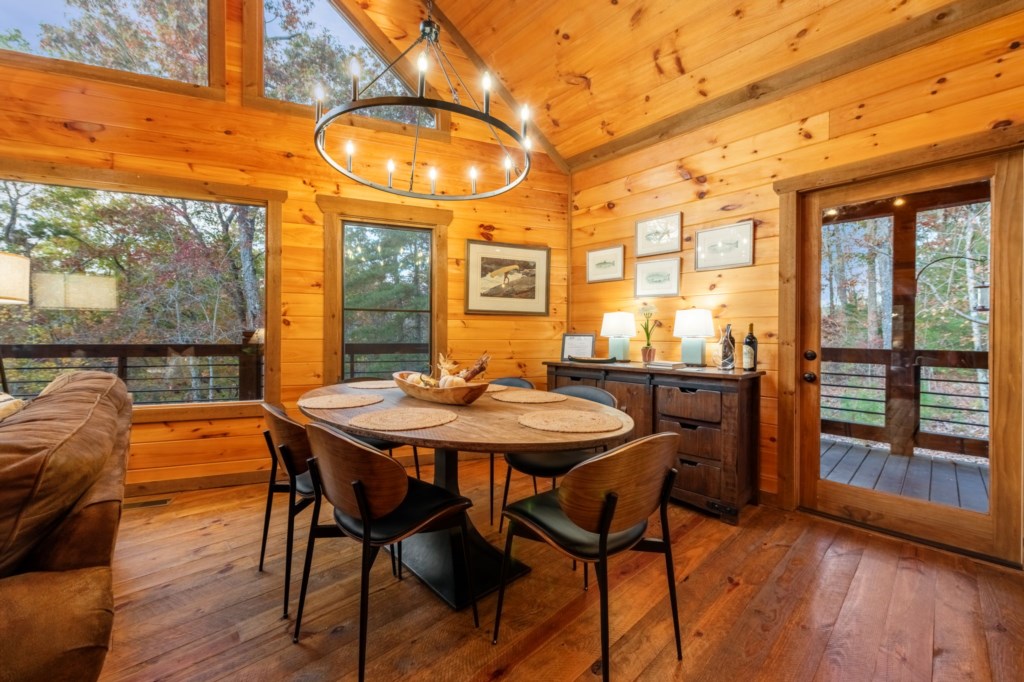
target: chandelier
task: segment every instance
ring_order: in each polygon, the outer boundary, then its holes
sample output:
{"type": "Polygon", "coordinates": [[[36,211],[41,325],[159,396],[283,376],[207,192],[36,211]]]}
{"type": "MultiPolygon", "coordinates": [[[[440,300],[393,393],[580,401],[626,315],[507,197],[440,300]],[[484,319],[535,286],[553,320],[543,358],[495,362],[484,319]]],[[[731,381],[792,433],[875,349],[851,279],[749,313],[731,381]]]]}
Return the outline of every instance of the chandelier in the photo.
{"type": "MultiPolygon", "coordinates": [[[[527,134],[528,107],[522,107],[518,129],[491,114],[491,77],[486,72],[482,79],[482,107],[477,101],[439,44],[440,26],[431,19],[431,2],[427,3],[427,17],[420,25],[420,37],[360,90],[360,69],[358,61],[353,59],[351,66],[351,100],[324,111],[323,89],[318,87],[316,95],[314,139],[317,151],[328,164],[347,177],[366,186],[400,196],[432,200],[459,201],[494,197],[513,189],[525,179],[530,169],[530,140],[527,134]],[[383,167],[374,169],[363,164],[367,174],[375,174],[374,179],[354,169],[353,160],[357,151],[352,139],[346,140],[343,146],[335,144],[344,155],[344,162],[339,161],[328,146],[327,130],[334,123],[353,113],[383,110],[394,107],[411,107],[417,112],[408,176],[398,174],[394,158],[389,159],[383,167]],[[502,153],[494,169],[479,169],[476,164],[481,161],[474,152],[462,150],[466,165],[459,171],[444,174],[428,158],[425,173],[417,169],[420,140],[420,121],[424,114],[433,117],[433,111],[445,111],[477,121],[486,126],[502,153]],[[419,46],[423,46],[417,60],[418,80],[415,96],[386,96],[362,98],[363,94],[390,71],[395,77],[394,66],[419,46]],[[443,77],[451,96],[451,101],[425,97],[426,78],[431,59],[443,77]],[[444,192],[445,179],[461,177],[458,192],[444,192]],[[462,103],[456,84],[460,85],[473,106],[462,103]],[[465,192],[465,178],[469,178],[469,193],[465,192]],[[519,149],[509,149],[512,141],[519,149]]],[[[453,179],[448,186],[457,186],[453,179]]]]}

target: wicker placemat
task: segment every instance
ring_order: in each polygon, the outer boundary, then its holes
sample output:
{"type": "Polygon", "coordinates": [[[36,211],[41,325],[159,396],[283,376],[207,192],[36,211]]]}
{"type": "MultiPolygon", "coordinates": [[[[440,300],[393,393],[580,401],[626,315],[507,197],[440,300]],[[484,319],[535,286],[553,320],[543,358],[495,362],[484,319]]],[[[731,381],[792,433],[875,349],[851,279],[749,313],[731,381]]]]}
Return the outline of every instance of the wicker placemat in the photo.
{"type": "Polygon", "coordinates": [[[360,407],[375,404],[383,401],[383,396],[372,394],[355,395],[345,394],[331,394],[299,399],[298,406],[310,409],[334,409],[360,407]]]}
{"type": "Polygon", "coordinates": [[[507,390],[509,387],[504,385],[494,384],[492,383],[487,386],[486,393],[494,393],[507,390]]]}
{"type": "Polygon", "coordinates": [[[552,403],[566,401],[568,396],[560,394],[526,389],[528,390],[513,391],[498,395],[491,396],[495,400],[511,403],[530,404],[552,403]]]}
{"type": "Polygon", "coordinates": [[[457,414],[448,410],[432,408],[392,408],[363,414],[355,416],[349,421],[349,425],[361,428],[384,431],[403,431],[428,428],[442,425],[457,419],[457,414]]]}
{"type": "Polygon", "coordinates": [[[396,380],[372,380],[368,381],[354,382],[346,384],[346,388],[365,389],[378,389],[397,388],[396,380]]]}
{"type": "Polygon", "coordinates": [[[521,415],[517,421],[524,426],[538,430],[569,433],[594,433],[618,430],[623,426],[622,421],[614,415],[597,412],[578,410],[543,410],[521,415]]]}

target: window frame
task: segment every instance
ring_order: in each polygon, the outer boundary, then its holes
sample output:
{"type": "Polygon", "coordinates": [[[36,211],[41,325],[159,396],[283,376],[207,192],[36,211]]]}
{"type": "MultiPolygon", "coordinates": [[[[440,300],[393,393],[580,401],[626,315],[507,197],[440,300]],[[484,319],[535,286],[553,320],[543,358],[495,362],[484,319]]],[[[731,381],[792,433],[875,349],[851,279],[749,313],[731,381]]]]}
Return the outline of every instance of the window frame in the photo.
{"type": "MultiPolygon", "coordinates": [[[[264,88],[264,0],[243,0],[242,83],[242,101],[243,105],[276,113],[313,119],[315,105],[291,102],[267,97],[264,88]]],[[[400,51],[390,41],[383,32],[364,15],[360,16],[351,11],[337,0],[328,0],[368,45],[386,64],[400,56],[400,51]]],[[[416,134],[416,126],[351,114],[338,119],[338,123],[353,127],[412,136],[416,134]]],[[[418,134],[422,138],[444,142],[450,142],[451,115],[447,112],[435,112],[435,128],[420,128],[418,134]]],[[[396,63],[394,70],[408,88],[417,81],[412,63],[406,59],[396,63]]],[[[426,97],[440,98],[439,93],[428,84],[426,90],[426,97]]]]}
{"type": "Polygon", "coordinates": [[[448,228],[454,217],[453,211],[323,195],[317,195],[316,201],[324,215],[324,286],[323,373],[325,384],[340,383],[342,372],[342,288],[343,274],[342,231],[344,222],[361,222],[428,229],[431,233],[431,349],[447,349],[447,322],[448,300],[447,272],[448,248],[448,228]]]}
{"type": "Polygon", "coordinates": [[[214,403],[181,403],[165,405],[133,405],[133,423],[143,423],[203,419],[221,419],[262,416],[262,402],[279,404],[281,400],[281,332],[282,322],[281,299],[282,264],[281,257],[282,207],[288,196],[285,190],[217,183],[84,167],[61,166],[0,156],[0,180],[12,181],[151,195],[203,201],[219,201],[260,206],[266,210],[265,258],[265,335],[264,344],[263,399],[251,401],[226,401],[214,403]]]}
{"type": "Polygon", "coordinates": [[[226,95],[226,0],[207,0],[207,85],[196,84],[145,74],[141,74],[100,66],[8,50],[0,49],[0,67],[5,67],[107,82],[119,85],[144,88],[175,94],[189,95],[214,100],[224,100],[226,95]]]}

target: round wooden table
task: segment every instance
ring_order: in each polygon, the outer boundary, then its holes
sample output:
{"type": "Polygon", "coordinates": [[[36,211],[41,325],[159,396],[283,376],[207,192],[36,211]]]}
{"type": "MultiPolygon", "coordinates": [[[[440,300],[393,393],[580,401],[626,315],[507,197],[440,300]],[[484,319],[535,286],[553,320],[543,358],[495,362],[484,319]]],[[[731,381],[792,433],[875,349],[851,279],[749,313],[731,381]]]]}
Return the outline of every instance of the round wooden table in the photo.
{"type": "MultiPolygon", "coordinates": [[[[308,417],[357,436],[368,436],[420,447],[432,447],[435,451],[434,483],[459,495],[458,468],[458,451],[487,452],[540,452],[605,446],[620,442],[634,430],[632,418],[621,411],[589,401],[572,397],[557,403],[529,404],[500,402],[489,392],[468,406],[449,405],[423,401],[405,395],[398,387],[378,389],[354,388],[357,384],[339,384],[316,389],[304,394],[302,398],[333,394],[381,395],[383,402],[363,407],[335,409],[299,409],[308,417]],[[622,422],[621,429],[597,433],[567,433],[539,430],[520,425],[518,416],[531,412],[554,409],[582,410],[616,415],[622,422]],[[395,407],[408,408],[436,408],[448,410],[458,415],[455,420],[441,426],[404,431],[386,431],[349,426],[349,421],[356,415],[395,407]]],[[[470,604],[466,577],[463,573],[457,529],[418,534],[404,541],[402,547],[403,564],[453,608],[460,609],[470,604]]],[[[470,522],[468,543],[475,587],[480,596],[498,587],[502,552],[485,540],[470,522]]],[[[512,578],[530,571],[524,564],[514,561],[512,578]]],[[[507,391],[521,391],[529,389],[508,388],[507,391]]]]}

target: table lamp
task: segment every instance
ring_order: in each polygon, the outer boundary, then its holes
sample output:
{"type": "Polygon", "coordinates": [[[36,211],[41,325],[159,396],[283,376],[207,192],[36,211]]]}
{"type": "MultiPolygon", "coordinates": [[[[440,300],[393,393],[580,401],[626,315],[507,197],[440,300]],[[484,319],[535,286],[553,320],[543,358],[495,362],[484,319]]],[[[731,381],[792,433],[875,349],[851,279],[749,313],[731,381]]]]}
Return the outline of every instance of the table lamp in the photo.
{"type": "Polygon", "coordinates": [[[609,338],[609,355],[620,361],[627,361],[629,354],[629,339],[637,335],[634,315],[629,312],[604,313],[600,336],[609,338]]]}
{"type": "Polygon", "coordinates": [[[705,366],[705,337],[715,336],[711,312],[705,309],[692,308],[690,309],[677,311],[673,331],[674,336],[682,339],[681,344],[681,361],[687,365],[699,367],[705,366]]]}

